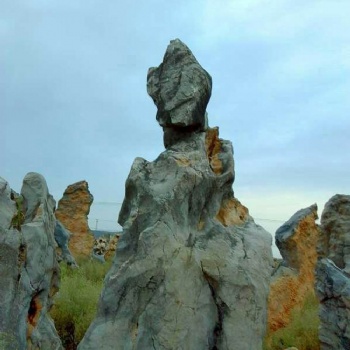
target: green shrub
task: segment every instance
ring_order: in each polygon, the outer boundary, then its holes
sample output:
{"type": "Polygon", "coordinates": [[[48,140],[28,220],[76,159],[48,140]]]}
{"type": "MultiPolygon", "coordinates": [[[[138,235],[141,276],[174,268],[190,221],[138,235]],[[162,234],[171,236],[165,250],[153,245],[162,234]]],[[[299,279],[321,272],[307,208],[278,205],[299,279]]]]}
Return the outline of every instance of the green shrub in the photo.
{"type": "Polygon", "coordinates": [[[61,284],[59,292],[55,299],[55,304],[50,312],[51,316],[54,320],[56,328],[66,350],[74,350],[83,337],[87,329],[95,316],[99,297],[103,284],[103,280],[111,264],[109,263],[102,264],[95,260],[78,260],[79,268],[73,269],[64,264],[61,264],[61,284]]]}
{"type": "Polygon", "coordinates": [[[270,336],[270,339],[265,339],[264,350],[281,350],[290,347],[295,347],[299,350],[319,350],[320,348],[318,337],[318,329],[320,322],[319,323],[318,311],[319,303],[314,293],[310,293],[306,298],[303,307],[299,310],[295,310],[292,314],[291,322],[284,328],[279,329],[270,336]]]}

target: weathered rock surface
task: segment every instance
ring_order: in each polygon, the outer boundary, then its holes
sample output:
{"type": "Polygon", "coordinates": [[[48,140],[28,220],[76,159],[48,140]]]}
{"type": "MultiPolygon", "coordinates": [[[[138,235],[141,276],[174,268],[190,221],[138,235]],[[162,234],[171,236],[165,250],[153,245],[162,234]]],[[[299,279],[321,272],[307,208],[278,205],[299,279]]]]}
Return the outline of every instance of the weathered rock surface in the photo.
{"type": "Polygon", "coordinates": [[[56,257],[56,243],[54,239],[55,218],[53,213],[55,202],[49,192],[44,178],[36,173],[28,173],[24,179],[21,194],[14,202],[8,183],[0,177],[0,274],[1,278],[0,289],[0,349],[62,349],[61,343],[54,326],[53,322],[48,313],[51,307],[53,297],[59,288],[59,268],[56,257]]]}
{"type": "Polygon", "coordinates": [[[326,204],[321,217],[321,225],[322,233],[320,243],[318,248],[320,257],[326,257],[331,260],[341,269],[349,274],[350,274],[350,195],[343,195],[337,194],[330,199],[326,204]]]}
{"type": "Polygon", "coordinates": [[[149,69],[147,79],[147,89],[148,93],[152,98],[158,109],[157,116],[157,120],[164,130],[164,144],[167,147],[185,137],[190,136],[193,131],[204,131],[207,126],[205,110],[211,96],[212,82],[210,75],[203,69],[187,46],[178,39],[171,41],[167,49],[162,62],[159,67],[149,69]]]}
{"type": "Polygon", "coordinates": [[[89,192],[88,183],[85,181],[80,181],[68,186],[58,203],[58,207],[55,213],[57,219],[63,224],[65,228],[71,232],[71,238],[69,242],[69,248],[75,258],[79,256],[90,256],[94,242],[94,237],[88,226],[88,216],[93,199],[93,195],[89,192]]]}
{"type": "Polygon", "coordinates": [[[161,125],[178,134],[154,162],[149,162],[141,158],[135,159],[126,183],[126,193],[118,221],[123,227],[123,234],[119,240],[113,265],[106,277],[96,317],[78,348],[82,350],[101,348],[106,349],[199,349],[229,349],[242,350],[261,349],[266,326],[266,308],[272,262],[271,237],[263,228],[255,224],[247,209],[233,196],[232,187],[234,176],[232,144],[216,137],[215,161],[221,162],[219,167],[213,167],[213,149],[206,144],[210,130],[204,132],[200,122],[204,118],[209,78],[203,73],[203,78],[195,78],[193,85],[185,78],[197,74],[198,65],[186,65],[188,56],[192,59],[192,55],[185,45],[177,40],[170,43],[163,64],[177,67],[179,60],[184,62],[184,73],[179,68],[170,80],[180,81],[178,75],[185,74],[184,87],[180,83],[159,83],[159,90],[167,89],[168,84],[180,84],[177,89],[187,95],[187,89],[193,88],[194,92],[188,100],[189,106],[203,106],[191,109],[190,117],[182,122],[183,117],[186,113],[181,103],[174,103],[174,107],[165,107],[173,100],[173,94],[161,94],[161,98],[148,88],[149,93],[160,106],[157,117],[161,125]],[[179,127],[183,124],[201,125],[191,132],[185,128],[182,136],[179,127]],[[178,60],[176,52],[182,52],[185,56],[178,60]],[[203,91],[197,96],[197,90],[203,91]]]}
{"type": "Polygon", "coordinates": [[[105,260],[108,260],[113,259],[116,251],[117,246],[120,236],[121,235],[117,234],[113,236],[109,240],[106,252],[104,256],[105,260]]]}
{"type": "Polygon", "coordinates": [[[315,204],[307,208],[302,209],[297,212],[284,224],[277,230],[275,235],[276,243],[284,260],[281,263],[274,271],[270,288],[268,314],[268,333],[270,334],[278,329],[286,326],[290,321],[291,314],[294,309],[302,307],[307,295],[314,292],[314,288],[315,276],[314,272],[317,259],[317,243],[320,235],[319,228],[315,221],[318,218],[317,213],[317,205],[315,204]]]}
{"type": "Polygon", "coordinates": [[[102,262],[104,262],[108,260],[114,256],[116,249],[117,243],[119,239],[119,238],[118,234],[114,236],[100,237],[96,239],[95,239],[92,253],[92,257],[93,257],[102,262]]]}
{"type": "Polygon", "coordinates": [[[350,350],[350,195],[334,195],[326,204],[321,217],[321,237],[318,248],[319,252],[319,259],[316,270],[316,292],[320,301],[320,309],[319,313],[321,324],[319,332],[319,337],[321,346],[321,350],[350,350]]]}
{"type": "Polygon", "coordinates": [[[73,267],[77,267],[77,264],[69,249],[70,232],[66,230],[66,229],[59,220],[56,220],[54,235],[56,241],[58,245],[58,261],[64,260],[69,266],[73,267]]]}

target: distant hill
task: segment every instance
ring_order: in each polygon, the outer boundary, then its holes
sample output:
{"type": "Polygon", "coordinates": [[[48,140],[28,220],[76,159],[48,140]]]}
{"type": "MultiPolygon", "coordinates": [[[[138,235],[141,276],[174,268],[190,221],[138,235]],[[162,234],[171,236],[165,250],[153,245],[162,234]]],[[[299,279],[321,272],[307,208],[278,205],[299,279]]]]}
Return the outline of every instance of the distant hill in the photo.
{"type": "Polygon", "coordinates": [[[110,235],[113,236],[117,234],[120,235],[123,233],[121,232],[112,231],[98,230],[91,230],[95,238],[97,238],[102,236],[106,236],[110,235]]]}

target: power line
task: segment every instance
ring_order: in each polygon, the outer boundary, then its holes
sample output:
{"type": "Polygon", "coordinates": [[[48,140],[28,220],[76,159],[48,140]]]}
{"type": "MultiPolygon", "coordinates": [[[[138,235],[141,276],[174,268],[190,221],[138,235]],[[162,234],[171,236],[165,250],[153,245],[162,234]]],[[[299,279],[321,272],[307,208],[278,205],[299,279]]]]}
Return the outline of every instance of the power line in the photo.
{"type": "Polygon", "coordinates": [[[93,204],[100,205],[122,205],[122,203],[116,202],[93,202],[93,204]]]}
{"type": "MultiPolygon", "coordinates": [[[[274,219],[268,219],[253,217],[253,219],[257,220],[273,222],[283,223],[286,221],[274,219]]],[[[91,217],[93,218],[89,218],[89,220],[96,220],[106,222],[113,222],[117,223],[117,219],[113,220],[110,220],[97,218],[91,217]]]]}
{"type": "Polygon", "coordinates": [[[270,219],[266,219],[262,218],[253,217],[253,219],[258,220],[273,222],[276,222],[283,223],[287,220],[270,219]]]}

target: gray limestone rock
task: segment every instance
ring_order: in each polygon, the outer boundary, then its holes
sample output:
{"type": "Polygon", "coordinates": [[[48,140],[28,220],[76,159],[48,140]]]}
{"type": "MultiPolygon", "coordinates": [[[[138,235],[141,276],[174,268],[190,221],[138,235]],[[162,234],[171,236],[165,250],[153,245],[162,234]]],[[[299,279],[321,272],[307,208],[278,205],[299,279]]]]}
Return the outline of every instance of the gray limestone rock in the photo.
{"type": "Polygon", "coordinates": [[[171,41],[167,49],[162,62],[158,68],[150,68],[147,77],[147,89],[148,93],[152,98],[158,109],[157,116],[157,120],[164,130],[164,141],[166,148],[173,143],[173,138],[176,140],[190,134],[194,131],[201,131],[205,130],[207,123],[205,112],[211,94],[212,82],[210,75],[202,68],[188,47],[178,39],[171,41]]]}
{"type": "Polygon", "coordinates": [[[69,266],[73,267],[77,267],[78,266],[75,260],[70,251],[68,246],[70,238],[70,233],[59,220],[56,220],[54,235],[55,241],[56,241],[60,251],[60,256],[58,256],[58,261],[62,260],[66,262],[69,266]]]}
{"type": "Polygon", "coordinates": [[[338,268],[334,262],[327,258],[323,258],[318,262],[316,272],[316,292],[320,300],[320,304],[319,315],[321,323],[319,334],[320,344],[322,350],[350,350],[350,275],[338,268]]]}
{"type": "Polygon", "coordinates": [[[321,350],[350,350],[350,196],[337,194],[330,199],[326,204],[321,217],[321,235],[318,247],[319,260],[316,267],[316,292],[320,301],[320,307],[319,314],[321,322],[319,334],[321,350]]]}
{"type": "Polygon", "coordinates": [[[9,195],[9,185],[1,178],[0,209],[0,274],[1,278],[0,289],[0,343],[3,349],[62,349],[62,345],[48,312],[51,308],[53,295],[57,292],[59,284],[59,268],[56,257],[54,234],[55,220],[53,212],[55,203],[48,191],[45,179],[37,173],[28,173],[24,179],[21,194],[15,202],[9,195]]]}
{"type": "MultiPolygon", "coordinates": [[[[300,238],[295,239],[298,230],[300,230],[300,224],[309,216],[313,218],[313,221],[318,219],[317,210],[317,206],[318,205],[314,204],[309,207],[302,209],[298,211],[287,221],[280,227],[277,230],[275,234],[275,241],[278,248],[283,259],[280,267],[287,267],[292,269],[299,270],[301,264],[306,263],[302,260],[306,256],[300,256],[303,251],[304,250],[298,246],[302,247],[305,242],[301,241],[300,243],[300,238]]],[[[307,237],[311,235],[306,233],[303,238],[307,241],[307,237]]],[[[310,228],[307,229],[310,231],[310,228]]]]}
{"type": "MultiPolygon", "coordinates": [[[[261,349],[266,326],[266,311],[270,277],[272,265],[271,236],[250,217],[247,210],[233,197],[232,186],[234,176],[232,144],[216,138],[216,147],[208,145],[208,133],[196,130],[181,138],[151,163],[139,157],[135,159],[126,183],[125,197],[119,217],[119,222],[123,227],[123,233],[118,243],[112,268],[106,276],[96,317],[77,349],[90,350],[101,347],[105,350],[148,349],[222,349],[249,350],[261,349]],[[214,172],[211,166],[214,156],[219,165],[214,172]]],[[[171,59],[169,46],[166,54],[169,64],[177,65],[176,55],[171,59]]],[[[199,87],[205,94],[207,86],[199,87]]],[[[184,48],[183,43],[174,42],[184,48]]]]}
{"type": "Polygon", "coordinates": [[[14,215],[16,211],[16,205],[15,201],[11,200],[11,189],[9,185],[6,180],[1,177],[0,178],[0,220],[1,226],[5,228],[9,228],[11,226],[11,222],[14,215]]]}
{"type": "Polygon", "coordinates": [[[319,245],[319,252],[320,256],[329,258],[331,260],[340,268],[350,274],[350,195],[343,195],[337,194],[330,199],[326,204],[323,212],[321,218],[322,238],[319,245]]]}

